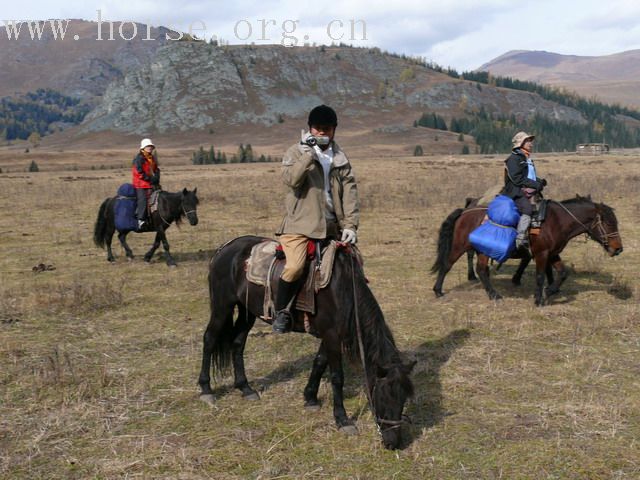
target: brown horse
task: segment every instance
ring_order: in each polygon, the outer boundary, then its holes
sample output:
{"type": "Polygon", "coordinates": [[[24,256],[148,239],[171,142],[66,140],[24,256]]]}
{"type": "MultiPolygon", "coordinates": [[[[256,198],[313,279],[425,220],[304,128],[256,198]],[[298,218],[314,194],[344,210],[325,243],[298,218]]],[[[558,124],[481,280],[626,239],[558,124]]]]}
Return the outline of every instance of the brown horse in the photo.
{"type": "MultiPolygon", "coordinates": [[[[542,305],[544,301],[543,294],[545,273],[548,279],[547,297],[556,293],[567,276],[567,272],[559,255],[570,240],[576,236],[585,233],[592,239],[601,244],[611,257],[620,254],[623,250],[616,217],[612,208],[602,203],[594,203],[590,197],[578,197],[560,202],[549,201],[547,215],[538,235],[530,235],[531,254],[526,250],[519,249],[511,258],[521,258],[521,262],[512,279],[513,284],[519,285],[522,274],[533,255],[536,265],[536,280],[535,305],[542,305]],[[552,267],[559,275],[553,280],[552,267]]],[[[443,295],[442,288],[445,276],[454,264],[463,253],[473,250],[468,238],[470,233],[482,223],[486,213],[486,207],[471,207],[453,211],[442,224],[439,235],[437,258],[431,269],[431,273],[437,273],[437,279],[433,289],[437,297],[443,295]]],[[[489,281],[488,257],[477,252],[478,256],[476,270],[487,293],[492,300],[501,298],[489,281]]]]}

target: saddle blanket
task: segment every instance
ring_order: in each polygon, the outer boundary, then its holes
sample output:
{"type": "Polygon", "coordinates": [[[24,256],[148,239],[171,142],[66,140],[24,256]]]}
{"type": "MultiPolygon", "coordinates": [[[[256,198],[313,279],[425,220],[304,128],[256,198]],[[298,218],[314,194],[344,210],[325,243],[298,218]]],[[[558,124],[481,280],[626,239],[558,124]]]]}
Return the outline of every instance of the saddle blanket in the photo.
{"type": "MultiPolygon", "coordinates": [[[[276,255],[277,241],[267,240],[254,246],[245,266],[247,281],[265,287],[264,311],[266,315],[274,310],[272,290],[279,278],[285,265],[285,258],[279,259],[276,255]]],[[[315,294],[330,283],[337,246],[337,242],[332,240],[321,252],[320,259],[316,254],[307,269],[307,276],[302,287],[296,296],[295,309],[315,315],[315,294]]]]}

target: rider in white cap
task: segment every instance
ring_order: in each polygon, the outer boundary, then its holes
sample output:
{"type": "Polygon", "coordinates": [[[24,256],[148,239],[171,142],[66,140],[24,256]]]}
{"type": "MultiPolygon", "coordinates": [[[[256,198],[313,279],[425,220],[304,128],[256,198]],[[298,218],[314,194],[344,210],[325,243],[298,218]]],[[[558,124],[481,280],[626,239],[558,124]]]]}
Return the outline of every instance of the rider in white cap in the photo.
{"type": "Polygon", "coordinates": [[[136,190],[137,200],[137,205],[136,214],[138,221],[138,228],[139,230],[144,226],[148,200],[151,191],[153,187],[159,185],[160,177],[160,170],[158,166],[157,155],[155,151],[155,146],[150,138],[146,138],[141,141],[139,152],[133,160],[132,171],[132,181],[133,185],[136,190]]]}

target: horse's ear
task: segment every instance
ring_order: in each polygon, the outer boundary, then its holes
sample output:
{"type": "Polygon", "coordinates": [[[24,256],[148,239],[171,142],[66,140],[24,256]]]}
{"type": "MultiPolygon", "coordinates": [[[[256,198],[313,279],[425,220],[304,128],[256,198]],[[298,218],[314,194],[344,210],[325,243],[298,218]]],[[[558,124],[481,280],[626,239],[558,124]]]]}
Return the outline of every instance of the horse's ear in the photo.
{"type": "Polygon", "coordinates": [[[377,369],[377,376],[378,378],[382,378],[386,377],[388,373],[388,369],[384,367],[380,366],[378,366],[377,369]]]}
{"type": "Polygon", "coordinates": [[[196,195],[197,191],[197,187],[196,187],[193,192],[194,195],[196,195]]]}
{"type": "Polygon", "coordinates": [[[186,196],[188,192],[187,188],[185,187],[182,192],[183,196],[186,196]]]}

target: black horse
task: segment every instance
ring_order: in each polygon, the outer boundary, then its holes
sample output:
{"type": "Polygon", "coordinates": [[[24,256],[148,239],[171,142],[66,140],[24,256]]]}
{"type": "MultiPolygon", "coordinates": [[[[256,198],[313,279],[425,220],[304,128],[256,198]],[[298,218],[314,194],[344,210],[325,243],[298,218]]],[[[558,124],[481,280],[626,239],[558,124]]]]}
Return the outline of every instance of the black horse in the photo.
{"type": "MultiPolygon", "coordinates": [[[[521,277],[533,254],[536,265],[536,280],[535,305],[544,304],[543,291],[545,275],[549,283],[546,292],[548,296],[558,293],[560,286],[567,276],[567,271],[559,255],[571,239],[585,232],[591,239],[601,244],[610,256],[616,256],[623,251],[622,241],[618,229],[618,223],[613,209],[602,203],[594,203],[590,197],[578,197],[560,202],[549,201],[547,215],[539,234],[531,237],[531,254],[521,250],[515,252],[513,258],[521,258],[521,262],[512,280],[514,284],[519,285],[521,277]],[[558,273],[558,277],[553,279],[552,268],[558,273]]],[[[470,208],[454,210],[442,224],[439,234],[437,258],[430,271],[438,276],[433,289],[437,297],[443,295],[442,288],[445,276],[462,254],[474,249],[469,242],[469,234],[483,222],[487,208],[468,204],[470,208]]],[[[478,253],[476,271],[490,299],[500,299],[501,297],[492,286],[489,279],[488,257],[478,253]]]]}
{"type": "MultiPolygon", "coordinates": [[[[197,188],[190,192],[185,188],[180,192],[173,193],[161,191],[158,200],[158,209],[150,215],[150,221],[147,223],[148,227],[137,233],[150,232],[156,232],[155,240],[151,248],[144,256],[145,262],[149,262],[162,241],[166,256],[167,265],[172,266],[177,265],[169,252],[169,245],[165,233],[166,229],[174,222],[179,225],[185,215],[192,226],[197,225],[198,219],[196,210],[199,202],[196,194],[197,188]]],[[[111,246],[112,238],[115,231],[114,208],[116,197],[109,197],[101,204],[94,228],[94,243],[101,248],[107,247],[107,260],[111,262],[115,261],[111,246]]],[[[129,260],[134,258],[133,252],[126,242],[126,236],[132,230],[118,231],[118,238],[125,251],[129,260]]]]}
{"type": "MultiPolygon", "coordinates": [[[[321,342],[304,393],[304,408],[319,409],[317,394],[322,375],[329,364],[333,396],[333,413],[338,428],[346,433],[354,433],[358,430],[347,416],[343,403],[343,388],[344,378],[342,360],[343,350],[352,360],[362,351],[365,383],[375,419],[381,432],[384,446],[390,449],[399,448],[401,440],[400,428],[403,422],[403,409],[406,401],[414,390],[409,375],[415,363],[404,364],[379,306],[367,284],[362,270],[352,252],[339,249],[336,255],[333,273],[329,285],[317,293],[317,313],[307,318],[321,342]]],[[[243,236],[235,239],[219,248],[210,263],[209,284],[211,315],[204,337],[202,366],[198,382],[201,388],[201,399],[211,404],[214,398],[210,383],[211,365],[218,374],[227,370],[232,362],[234,373],[234,387],[240,390],[245,399],[259,399],[257,392],[249,386],[245,373],[243,354],[248,334],[258,316],[263,316],[264,287],[249,283],[246,278],[245,265],[253,246],[266,239],[253,236],[243,236]],[[234,321],[234,311],[237,307],[237,315],[234,321]]],[[[303,313],[294,311],[294,331],[305,332],[303,313]]]]}

